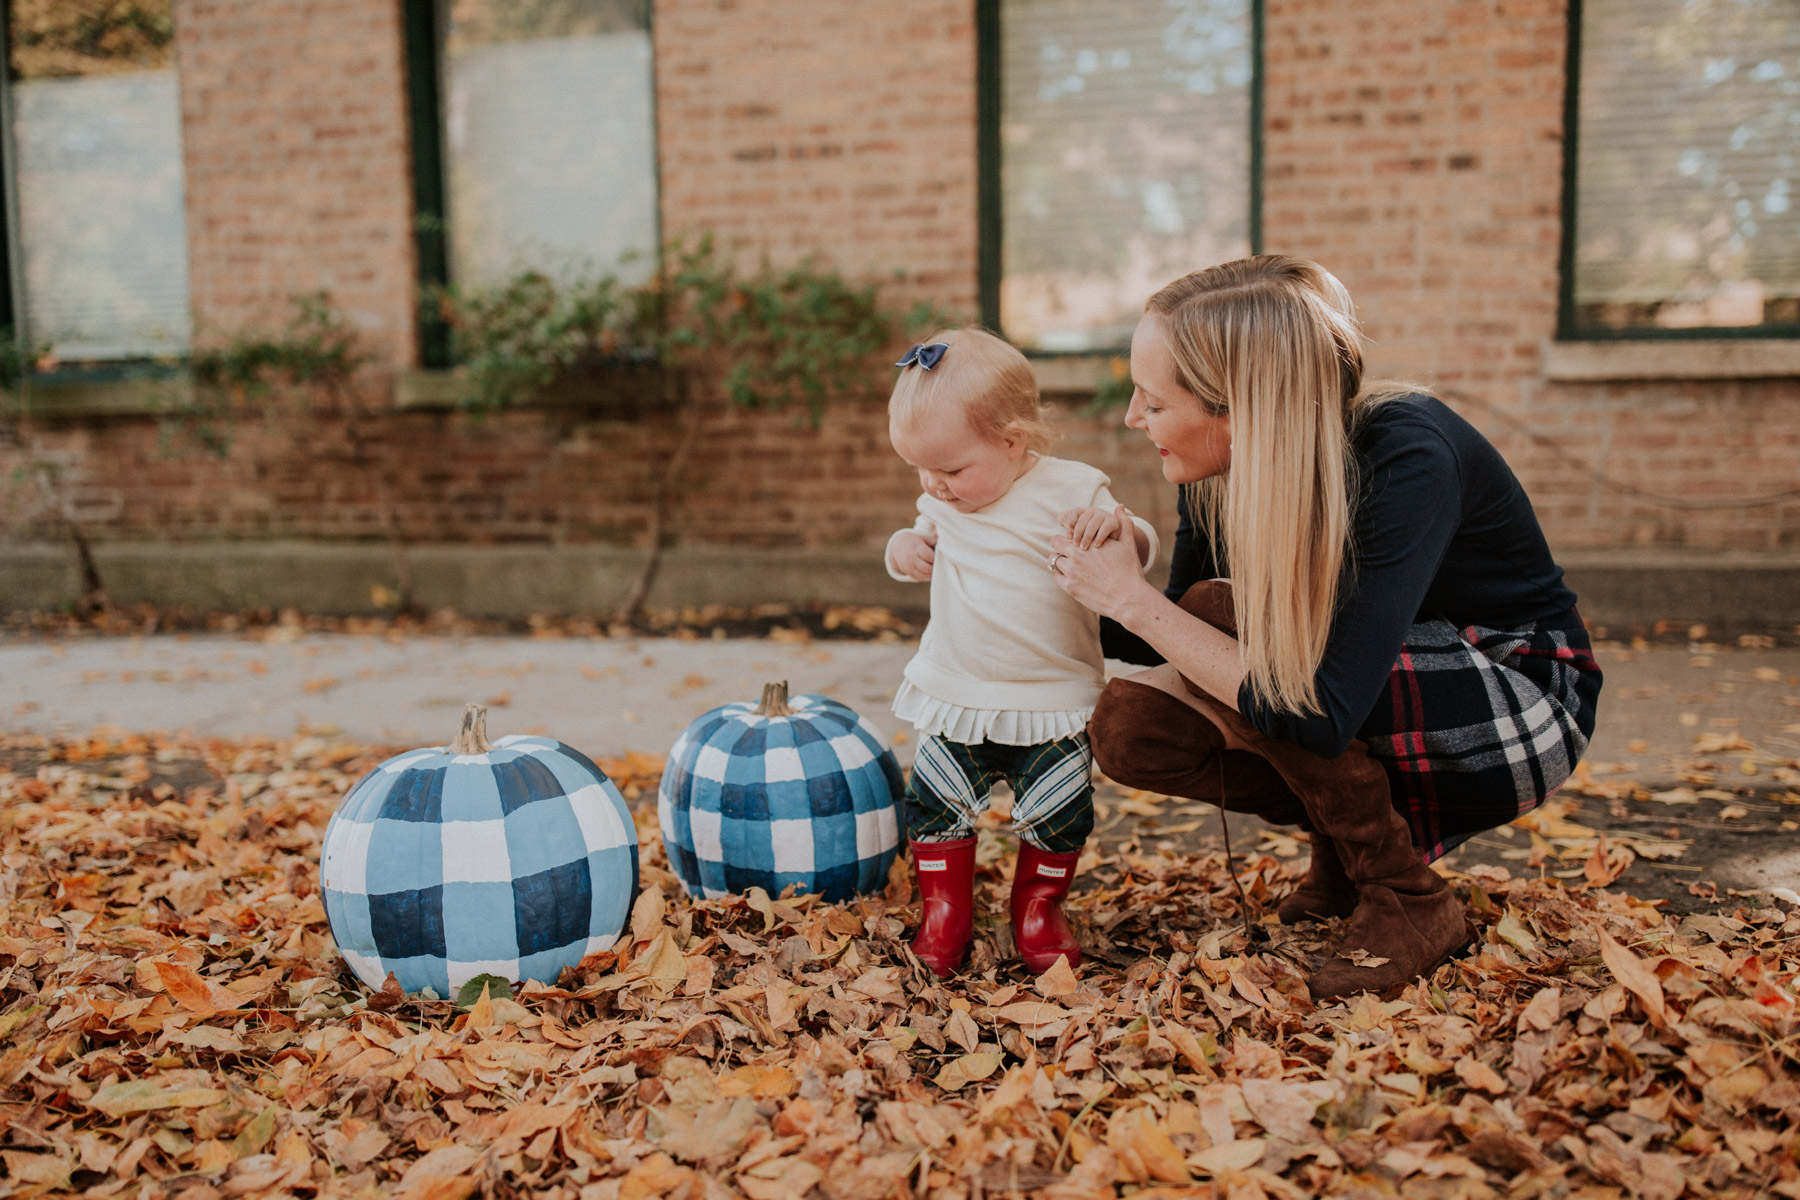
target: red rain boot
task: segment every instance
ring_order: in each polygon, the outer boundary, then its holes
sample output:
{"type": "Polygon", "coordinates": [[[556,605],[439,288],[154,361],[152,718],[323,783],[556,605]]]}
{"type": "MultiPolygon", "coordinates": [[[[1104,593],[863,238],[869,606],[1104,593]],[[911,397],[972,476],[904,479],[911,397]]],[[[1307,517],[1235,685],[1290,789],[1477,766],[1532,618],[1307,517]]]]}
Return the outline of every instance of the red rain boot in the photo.
{"type": "Polygon", "coordinates": [[[1071,887],[1080,851],[1050,853],[1021,841],[1011,897],[1011,919],[1015,942],[1027,969],[1036,976],[1050,969],[1059,957],[1067,958],[1071,970],[1081,962],[1081,951],[1059,904],[1071,887]]]}
{"type": "Polygon", "coordinates": [[[921,900],[921,924],[911,944],[916,957],[938,976],[952,975],[961,965],[973,939],[973,879],[977,839],[970,837],[951,841],[910,843],[921,900]]]}

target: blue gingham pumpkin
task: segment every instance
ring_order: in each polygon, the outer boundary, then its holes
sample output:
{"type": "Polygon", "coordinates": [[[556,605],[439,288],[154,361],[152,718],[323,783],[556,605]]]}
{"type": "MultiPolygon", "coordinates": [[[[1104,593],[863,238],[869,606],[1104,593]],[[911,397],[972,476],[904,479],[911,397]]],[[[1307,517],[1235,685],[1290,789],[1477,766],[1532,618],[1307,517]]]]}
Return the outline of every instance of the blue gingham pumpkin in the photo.
{"type": "Polygon", "coordinates": [[[555,983],[563,968],[613,944],[627,923],[638,884],[638,847],[634,821],[618,790],[598,766],[574,749],[547,737],[509,736],[488,744],[484,728],[485,711],[473,705],[451,746],[411,751],[386,760],[361,780],[335,811],[323,838],[320,877],[329,927],[346,962],[368,987],[380,988],[390,970],[408,993],[430,989],[443,998],[479,974],[555,983]]]}
{"type": "Polygon", "coordinates": [[[883,888],[899,842],[898,801],[903,787],[897,761],[881,735],[847,706],[817,694],[787,698],[785,683],[767,685],[761,706],[732,702],[707,713],[688,726],[671,750],[659,788],[659,819],[667,856],[691,895],[715,897],[761,887],[773,897],[791,884],[834,901],[883,888]]]}

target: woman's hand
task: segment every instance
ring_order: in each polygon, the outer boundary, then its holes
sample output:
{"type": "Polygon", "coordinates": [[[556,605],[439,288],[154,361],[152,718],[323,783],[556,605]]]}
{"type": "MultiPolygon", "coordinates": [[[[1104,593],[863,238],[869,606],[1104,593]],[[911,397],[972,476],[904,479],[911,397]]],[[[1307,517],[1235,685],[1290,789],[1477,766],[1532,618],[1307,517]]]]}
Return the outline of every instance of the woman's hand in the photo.
{"type": "MultiPolygon", "coordinates": [[[[1128,601],[1145,591],[1155,593],[1144,577],[1136,545],[1132,539],[1113,537],[1082,550],[1071,537],[1052,538],[1053,573],[1062,589],[1083,606],[1103,616],[1116,618],[1128,601]]],[[[1122,520],[1127,518],[1121,505],[1117,512],[1122,520]]]]}

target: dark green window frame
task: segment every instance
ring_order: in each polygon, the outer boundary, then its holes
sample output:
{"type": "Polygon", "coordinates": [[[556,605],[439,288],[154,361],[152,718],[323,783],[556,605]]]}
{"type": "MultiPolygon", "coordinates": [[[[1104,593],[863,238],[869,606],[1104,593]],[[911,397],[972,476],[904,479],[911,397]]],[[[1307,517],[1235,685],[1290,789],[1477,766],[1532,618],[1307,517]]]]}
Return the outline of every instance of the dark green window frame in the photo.
{"type": "Polygon", "coordinates": [[[41,371],[33,360],[33,347],[26,344],[26,331],[20,327],[18,300],[23,291],[22,263],[17,250],[19,242],[19,216],[16,173],[17,155],[14,140],[14,110],[10,83],[12,12],[12,0],[0,0],[0,99],[0,328],[12,338],[19,365],[19,384],[24,387],[77,388],[87,384],[113,384],[144,380],[164,380],[180,375],[183,367],[166,359],[149,357],[59,364],[41,371]]]}
{"type": "MultiPolygon", "coordinates": [[[[412,183],[414,237],[419,297],[449,284],[440,80],[442,32],[437,0],[403,0],[412,183]]],[[[420,367],[439,369],[451,366],[450,331],[440,315],[421,302],[416,316],[420,367]]]]}
{"type": "MultiPolygon", "coordinates": [[[[406,64],[417,289],[421,298],[451,283],[443,116],[442,67],[445,36],[441,0],[402,0],[406,64]]],[[[420,366],[427,369],[446,369],[454,365],[450,331],[441,314],[421,302],[416,316],[420,366]]],[[[652,171],[660,192],[660,143],[655,134],[657,108],[655,91],[656,63],[651,57],[652,171]]],[[[660,213],[656,252],[661,252],[660,213]]],[[[654,23],[654,4],[649,6],[650,18],[654,23]]]]}
{"type": "MultiPolygon", "coordinates": [[[[1005,336],[1000,317],[1003,222],[1001,120],[1002,94],[1002,43],[1001,0],[976,0],[978,243],[978,304],[981,324],[1005,336]]],[[[1252,255],[1262,253],[1264,66],[1265,0],[1251,0],[1251,74],[1249,102],[1249,167],[1248,238],[1252,255]]],[[[1075,358],[1126,353],[1128,346],[1109,350],[1027,350],[1031,358],[1075,358]]]]}
{"type": "Polygon", "coordinates": [[[1800,323],[1768,323],[1751,326],[1700,326],[1676,328],[1624,328],[1583,325],[1577,320],[1575,298],[1577,192],[1579,184],[1579,130],[1583,0],[1568,0],[1563,119],[1563,167],[1556,340],[1577,342],[1696,341],[1800,338],[1800,323]]]}

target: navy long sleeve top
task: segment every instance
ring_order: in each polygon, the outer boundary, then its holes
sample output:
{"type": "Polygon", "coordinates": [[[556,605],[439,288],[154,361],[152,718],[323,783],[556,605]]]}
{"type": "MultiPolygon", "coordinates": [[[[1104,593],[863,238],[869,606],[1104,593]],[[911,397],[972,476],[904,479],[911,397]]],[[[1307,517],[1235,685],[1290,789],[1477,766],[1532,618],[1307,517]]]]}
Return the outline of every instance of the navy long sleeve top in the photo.
{"type": "MultiPolygon", "coordinates": [[[[1300,715],[1269,708],[1245,682],[1238,695],[1239,710],[1258,730],[1324,757],[1341,755],[1371,714],[1412,623],[1437,618],[1495,629],[1517,629],[1572,613],[1577,597],[1563,582],[1525,492],[1499,453],[1477,430],[1434,396],[1415,393],[1377,405],[1352,437],[1362,490],[1353,514],[1352,550],[1324,655],[1315,677],[1321,712],[1300,715]]],[[[1167,595],[1177,600],[1193,583],[1221,576],[1214,550],[1181,501],[1167,595]]],[[[1147,666],[1164,660],[1150,645],[1115,622],[1101,626],[1106,655],[1147,666]]]]}

